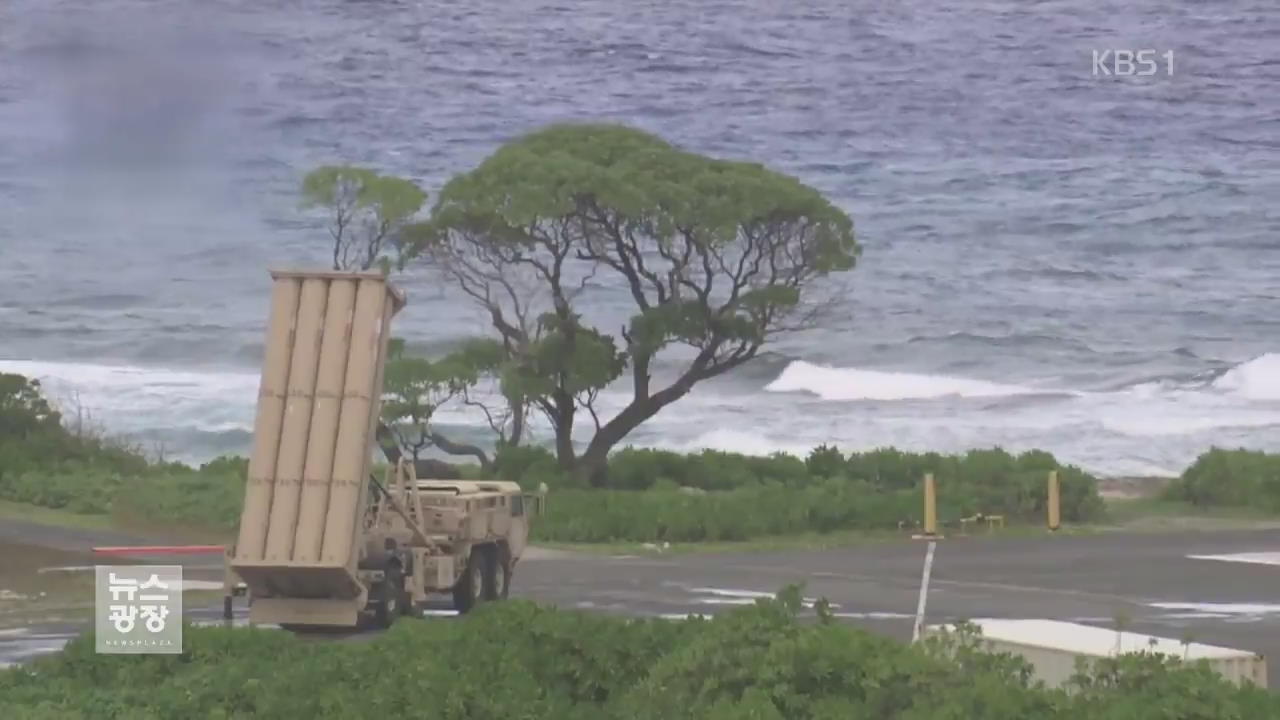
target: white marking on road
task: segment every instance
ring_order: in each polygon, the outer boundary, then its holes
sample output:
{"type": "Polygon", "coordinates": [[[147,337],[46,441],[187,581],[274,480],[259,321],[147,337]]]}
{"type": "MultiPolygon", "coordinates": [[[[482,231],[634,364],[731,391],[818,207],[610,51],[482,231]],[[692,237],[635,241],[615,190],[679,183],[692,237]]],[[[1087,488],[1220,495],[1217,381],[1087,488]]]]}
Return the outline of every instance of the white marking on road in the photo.
{"type": "MultiPolygon", "coordinates": [[[[256,629],[278,630],[281,629],[279,625],[270,623],[260,623],[252,626],[247,618],[236,618],[231,621],[231,627],[252,627],[256,629]]],[[[226,627],[228,623],[224,620],[193,620],[189,623],[195,627],[226,627]]]]}
{"type": "MultiPolygon", "coordinates": [[[[697,601],[704,604],[733,605],[750,605],[759,599],[770,599],[777,597],[775,593],[747,590],[706,587],[688,588],[689,593],[720,596],[716,598],[698,598],[697,601]]],[[[802,598],[802,605],[807,608],[813,608],[819,600],[815,598],[802,598]]],[[[837,609],[841,605],[834,603],[829,603],[829,607],[837,609]]]]}
{"type": "Polygon", "coordinates": [[[738,598],[773,598],[775,595],[771,593],[756,591],[728,589],[714,588],[689,588],[689,592],[700,594],[707,594],[738,598]]]}
{"type": "Polygon", "coordinates": [[[94,570],[94,566],[60,566],[58,567],[45,567],[37,569],[37,574],[45,574],[53,572],[85,572],[94,570]]]}
{"type": "Polygon", "coordinates": [[[223,582],[195,580],[187,580],[183,579],[181,589],[183,592],[195,590],[222,590],[225,586],[223,582]]]}
{"type": "Polygon", "coordinates": [[[11,629],[6,629],[0,630],[0,636],[11,636],[24,635],[29,633],[29,628],[13,628],[11,629]]]}
{"type": "Polygon", "coordinates": [[[437,616],[448,617],[459,616],[458,610],[433,609],[428,609],[423,611],[423,616],[437,616]]]}
{"type": "Polygon", "coordinates": [[[1245,615],[1262,615],[1276,613],[1280,613],[1280,604],[1250,603],[1182,603],[1163,602],[1159,603],[1149,603],[1150,607],[1169,610],[1232,616],[1245,615]]]}
{"type": "Polygon", "coordinates": [[[1280,552],[1254,552],[1250,553],[1241,553],[1214,555],[1188,555],[1188,559],[1213,560],[1217,561],[1271,565],[1280,565],[1280,552]]]}
{"type": "Polygon", "coordinates": [[[1172,619],[1176,620],[1191,619],[1224,619],[1232,617],[1230,614],[1202,612],[1187,612],[1183,613],[1174,613],[1164,614],[1159,617],[1162,619],[1172,619]]]}
{"type": "Polygon", "coordinates": [[[5,589],[0,589],[0,601],[9,600],[23,600],[28,599],[29,596],[5,589]]]}
{"type": "Polygon", "coordinates": [[[896,619],[913,619],[914,615],[892,612],[840,612],[831,614],[836,618],[851,619],[871,619],[875,620],[896,619]]]}

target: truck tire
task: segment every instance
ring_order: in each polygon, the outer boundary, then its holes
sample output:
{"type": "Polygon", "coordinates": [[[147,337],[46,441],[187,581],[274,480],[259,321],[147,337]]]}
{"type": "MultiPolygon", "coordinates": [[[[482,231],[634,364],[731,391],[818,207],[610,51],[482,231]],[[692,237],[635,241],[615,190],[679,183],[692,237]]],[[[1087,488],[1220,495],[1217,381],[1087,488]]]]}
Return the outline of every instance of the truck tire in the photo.
{"type": "Polygon", "coordinates": [[[500,600],[506,599],[509,595],[510,585],[514,569],[508,548],[504,545],[500,545],[494,548],[494,557],[495,575],[493,595],[493,599],[500,600]]]}
{"type": "Polygon", "coordinates": [[[495,593],[496,599],[502,600],[508,598],[513,570],[509,561],[504,561],[497,564],[497,570],[496,591],[495,593]]]}
{"type": "Polygon", "coordinates": [[[453,591],[454,607],[461,614],[467,613],[486,598],[486,587],[493,587],[490,579],[492,575],[490,555],[483,546],[474,546],[471,551],[467,565],[463,575],[455,585],[453,591]]]}
{"type": "Polygon", "coordinates": [[[483,550],[485,561],[483,578],[484,582],[483,593],[484,599],[490,601],[500,599],[499,592],[499,587],[501,568],[501,564],[497,547],[491,544],[483,546],[483,550]]]}

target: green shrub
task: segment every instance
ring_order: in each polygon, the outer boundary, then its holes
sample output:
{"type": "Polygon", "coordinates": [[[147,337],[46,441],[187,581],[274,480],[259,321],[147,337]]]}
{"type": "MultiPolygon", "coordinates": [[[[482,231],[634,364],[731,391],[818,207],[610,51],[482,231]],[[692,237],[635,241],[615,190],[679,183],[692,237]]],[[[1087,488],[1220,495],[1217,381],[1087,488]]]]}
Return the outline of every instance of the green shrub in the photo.
{"type": "Polygon", "coordinates": [[[155,473],[128,478],[120,489],[113,504],[113,510],[117,516],[164,526],[194,525],[214,529],[235,529],[239,521],[245,486],[244,474],[222,471],[203,471],[191,473],[167,474],[155,473]]]}
{"type": "Polygon", "coordinates": [[[846,459],[837,447],[823,444],[813,450],[805,460],[806,469],[811,476],[829,478],[842,474],[845,470],[846,459]]]}
{"type": "MultiPolygon", "coordinates": [[[[823,446],[804,460],[784,454],[760,457],[709,450],[687,455],[661,450],[626,448],[610,457],[607,489],[575,490],[561,486],[553,493],[548,514],[535,525],[535,538],[569,542],[685,542],[741,540],[763,536],[852,529],[883,530],[922,522],[922,477],[932,472],[938,485],[939,520],[947,524],[976,513],[1001,514],[1012,520],[1041,521],[1046,514],[1048,470],[1059,470],[1062,518],[1069,523],[1099,518],[1103,508],[1095,478],[1074,467],[1060,465],[1052,455],[1037,450],[1015,456],[999,449],[975,451],[958,456],[905,453],[891,448],[844,456],[836,449],[823,446]],[[703,495],[677,491],[678,486],[707,492],[703,495]]],[[[540,461],[552,468],[554,460],[546,453],[540,461]]]]}
{"type": "Polygon", "coordinates": [[[1166,499],[1185,501],[1201,507],[1226,506],[1250,507],[1280,512],[1280,455],[1242,449],[1232,450],[1213,448],[1200,456],[1176,481],[1166,487],[1166,499]]]}
{"type": "Polygon", "coordinates": [[[563,490],[549,495],[547,512],[534,523],[533,532],[536,539],[563,542],[666,542],[737,541],[760,537],[813,532],[823,533],[843,529],[892,529],[918,515],[920,502],[918,493],[882,490],[865,483],[833,479],[822,484],[796,489],[779,486],[761,486],[698,494],[675,490],[651,490],[644,492],[617,490],[563,490]]]}
{"type": "Polygon", "coordinates": [[[156,720],[175,718],[345,718],[428,717],[443,720],[569,720],[768,719],[1001,720],[1238,720],[1280,717],[1280,699],[1261,689],[1236,687],[1205,669],[1154,656],[1122,656],[1082,670],[1069,693],[1030,682],[1026,662],[982,651],[968,631],[911,646],[838,622],[820,604],[816,621],[802,609],[800,589],[792,586],[773,598],[717,614],[714,618],[671,621],[552,609],[517,600],[488,604],[457,620],[402,620],[387,632],[360,643],[304,641],[285,632],[253,628],[185,627],[182,655],[104,655],[95,653],[91,633],[74,640],[64,651],[0,672],[0,717],[156,720]]]}
{"type": "Polygon", "coordinates": [[[495,454],[492,471],[495,477],[505,480],[518,482],[524,490],[536,491],[541,483],[546,483],[549,488],[561,488],[566,486],[569,481],[568,477],[560,471],[555,456],[543,446],[505,446],[495,454]]]}

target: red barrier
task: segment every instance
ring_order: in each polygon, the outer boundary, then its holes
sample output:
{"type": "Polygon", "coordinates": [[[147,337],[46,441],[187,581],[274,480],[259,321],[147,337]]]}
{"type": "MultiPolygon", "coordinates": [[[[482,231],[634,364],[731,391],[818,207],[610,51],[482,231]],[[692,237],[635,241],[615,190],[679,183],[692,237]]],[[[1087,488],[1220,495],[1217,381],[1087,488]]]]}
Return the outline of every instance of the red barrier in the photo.
{"type": "Polygon", "coordinates": [[[226,549],[223,545],[192,545],[190,546],[130,546],[108,547],[92,547],[93,553],[108,555],[150,555],[173,554],[224,554],[226,549]]]}

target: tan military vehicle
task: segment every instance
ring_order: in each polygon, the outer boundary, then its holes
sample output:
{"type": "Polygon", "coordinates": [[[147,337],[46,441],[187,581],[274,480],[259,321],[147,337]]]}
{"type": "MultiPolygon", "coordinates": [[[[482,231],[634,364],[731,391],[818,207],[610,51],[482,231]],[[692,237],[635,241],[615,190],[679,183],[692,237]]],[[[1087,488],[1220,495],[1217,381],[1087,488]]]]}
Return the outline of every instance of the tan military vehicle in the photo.
{"type": "Polygon", "coordinates": [[[524,494],[515,482],[418,479],[410,462],[398,461],[379,481],[371,472],[390,322],[406,301],[381,273],[273,272],[274,287],[244,504],[237,541],[227,554],[227,573],[247,588],[252,623],[276,623],[288,628],[357,627],[369,620],[384,626],[441,594],[451,597],[454,608],[464,613],[480,602],[505,598],[528,537],[530,519],[542,508],[543,494],[524,494]]]}

